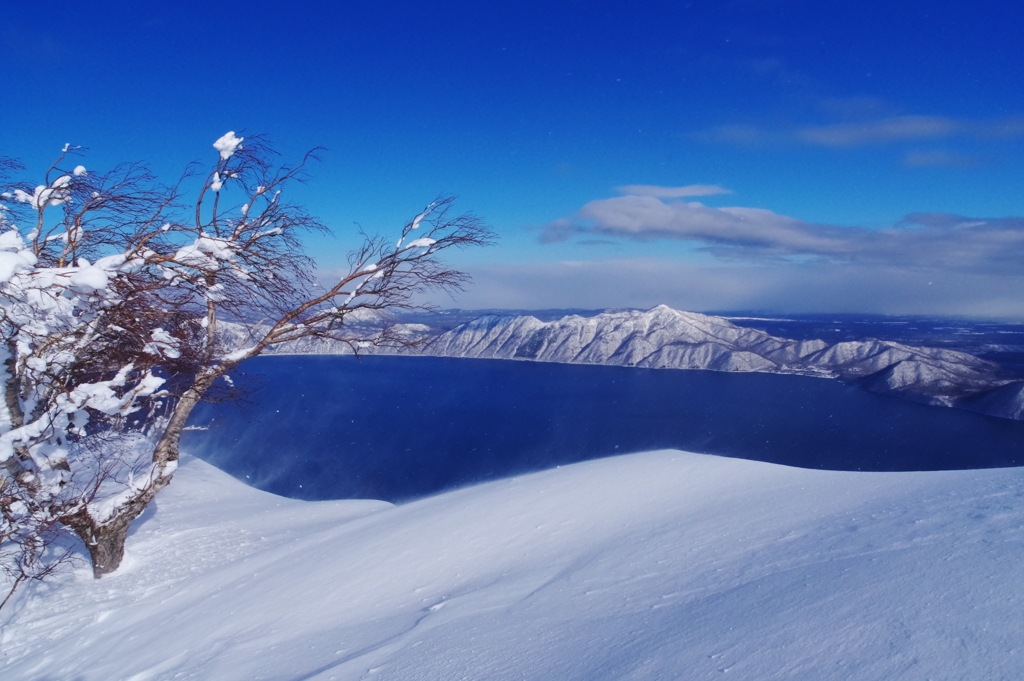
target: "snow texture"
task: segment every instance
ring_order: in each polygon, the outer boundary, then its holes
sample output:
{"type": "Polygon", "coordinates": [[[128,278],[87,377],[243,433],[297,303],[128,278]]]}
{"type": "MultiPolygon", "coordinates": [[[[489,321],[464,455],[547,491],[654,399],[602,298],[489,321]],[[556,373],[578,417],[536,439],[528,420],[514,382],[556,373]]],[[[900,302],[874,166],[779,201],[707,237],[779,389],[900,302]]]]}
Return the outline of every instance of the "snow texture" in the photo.
{"type": "Polygon", "coordinates": [[[213,146],[219,153],[222,161],[228,160],[237,150],[241,148],[241,144],[244,138],[236,137],[234,131],[230,131],[214,142],[213,146]]]}
{"type": "Polygon", "coordinates": [[[151,341],[144,346],[142,352],[168,358],[175,358],[180,357],[181,353],[179,349],[179,340],[175,338],[162,328],[157,328],[151,334],[151,341]]]}
{"type": "MultiPolygon", "coordinates": [[[[71,369],[81,349],[95,342],[101,333],[124,332],[120,327],[103,325],[102,314],[119,300],[111,281],[136,266],[123,252],[102,257],[93,264],[81,257],[75,266],[36,267],[37,258],[15,229],[0,234],[0,305],[5,343],[0,353],[3,364],[2,378],[11,398],[0,407],[0,461],[5,473],[0,479],[29,481],[32,485],[4,484],[5,503],[23,503],[31,499],[33,508],[48,509],[59,503],[91,505],[94,500],[127,499],[139,489],[118,483],[119,475],[105,475],[111,462],[86,447],[73,444],[74,435],[83,435],[91,413],[124,417],[132,413],[165,382],[149,369],[136,370],[132,362],[116,368],[116,375],[103,381],[98,375],[73,375],[71,369]],[[73,497],[87,487],[90,496],[73,497]],[[20,470],[17,477],[6,478],[7,473],[20,470]]],[[[33,534],[34,523],[46,522],[46,510],[0,518],[0,533],[33,534]]],[[[40,210],[64,198],[71,176],[64,175],[48,187],[38,187],[30,200],[40,210]]],[[[169,335],[157,333],[149,347],[168,357],[178,352],[169,335]]],[[[126,457],[124,469],[133,474],[139,457],[126,457]]]]}
{"type": "Polygon", "coordinates": [[[187,460],[153,512],[135,524],[124,568],[97,582],[85,571],[21,591],[2,616],[0,675],[7,681],[67,678],[82,681],[220,679],[546,680],[688,679],[829,680],[1014,679],[1024,676],[1024,658],[1016,654],[1024,629],[1019,613],[1024,594],[1018,559],[1024,534],[1024,472],[1020,469],[915,473],[824,472],[672,451],[665,451],[599,460],[474,487],[400,506],[371,501],[299,502],[252,490],[198,460],[187,460]]]}
{"type": "Polygon", "coordinates": [[[72,287],[84,293],[91,293],[101,289],[107,288],[109,281],[108,275],[104,269],[99,267],[86,265],[88,266],[81,267],[70,276],[69,282],[72,287]]]}
{"type": "Polygon", "coordinates": [[[437,242],[433,239],[424,237],[415,240],[411,242],[405,246],[406,249],[421,248],[429,248],[437,242]]]}

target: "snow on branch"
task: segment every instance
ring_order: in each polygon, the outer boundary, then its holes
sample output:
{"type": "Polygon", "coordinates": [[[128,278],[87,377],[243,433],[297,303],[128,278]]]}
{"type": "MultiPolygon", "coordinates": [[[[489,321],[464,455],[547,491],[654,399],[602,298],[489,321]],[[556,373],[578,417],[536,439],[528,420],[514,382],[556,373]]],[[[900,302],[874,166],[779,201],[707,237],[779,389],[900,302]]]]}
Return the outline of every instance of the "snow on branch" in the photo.
{"type": "Polygon", "coordinates": [[[244,138],[236,137],[234,131],[230,131],[214,142],[213,146],[219,152],[221,161],[226,161],[239,149],[244,138]]]}

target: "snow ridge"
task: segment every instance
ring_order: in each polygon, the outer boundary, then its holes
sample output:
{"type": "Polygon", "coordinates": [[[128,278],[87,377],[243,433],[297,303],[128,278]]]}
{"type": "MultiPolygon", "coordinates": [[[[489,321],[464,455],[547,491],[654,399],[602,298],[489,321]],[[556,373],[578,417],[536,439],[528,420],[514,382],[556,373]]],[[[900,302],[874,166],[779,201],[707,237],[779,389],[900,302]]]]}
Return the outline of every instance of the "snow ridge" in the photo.
{"type": "Polygon", "coordinates": [[[177,478],[134,534],[126,564],[115,574],[94,581],[89,573],[64,574],[52,583],[27,585],[0,621],[0,676],[6,681],[137,681],[274,679],[420,681],[483,679],[490,681],[579,681],[755,679],[762,681],[849,681],[1024,678],[1020,608],[1024,593],[1018,565],[1024,530],[1024,468],[914,473],[864,473],[812,470],[668,450],[591,461],[471,487],[399,506],[364,500],[302,502],[254,490],[203,462],[186,457],[177,478]]]}

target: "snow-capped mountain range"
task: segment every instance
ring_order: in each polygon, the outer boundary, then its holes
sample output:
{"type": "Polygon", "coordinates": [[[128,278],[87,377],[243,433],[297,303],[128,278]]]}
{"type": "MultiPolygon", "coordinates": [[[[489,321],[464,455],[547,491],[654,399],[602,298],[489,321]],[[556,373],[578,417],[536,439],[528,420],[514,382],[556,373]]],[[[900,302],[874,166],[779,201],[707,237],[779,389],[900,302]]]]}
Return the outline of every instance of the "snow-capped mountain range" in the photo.
{"type": "MultiPolygon", "coordinates": [[[[570,315],[547,322],[530,315],[485,315],[441,333],[424,324],[402,324],[388,315],[354,321],[366,333],[385,323],[411,337],[420,336],[428,339],[418,353],[431,356],[498,359],[670,369],[695,369],[734,372],[784,373],[835,379],[873,391],[935,405],[958,407],[1000,417],[1024,420],[1024,383],[1000,365],[965,352],[945,348],[917,347],[886,340],[847,341],[830,344],[822,340],[794,340],[776,337],[759,330],[735,325],[725,318],[675,310],[663,305],[647,310],[610,311],[591,316],[570,315]]],[[[306,340],[276,347],[273,354],[349,354],[352,348],[339,343],[306,340]]],[[[243,329],[232,325],[225,330],[228,342],[241,341],[243,329]]]]}
{"type": "Polygon", "coordinates": [[[838,379],[870,390],[937,405],[957,406],[1009,418],[1024,419],[1024,383],[1010,377],[999,365],[960,351],[939,348],[913,347],[890,341],[870,340],[828,344],[820,340],[799,341],[777,338],[759,330],[737,326],[724,318],[678,311],[663,305],[646,311],[607,312],[591,317],[568,316],[556,321],[544,322],[530,316],[485,316],[451,330],[428,342],[423,353],[437,356],[509,359],[654,368],[700,369],[721,371],[787,373],[838,379]]]}

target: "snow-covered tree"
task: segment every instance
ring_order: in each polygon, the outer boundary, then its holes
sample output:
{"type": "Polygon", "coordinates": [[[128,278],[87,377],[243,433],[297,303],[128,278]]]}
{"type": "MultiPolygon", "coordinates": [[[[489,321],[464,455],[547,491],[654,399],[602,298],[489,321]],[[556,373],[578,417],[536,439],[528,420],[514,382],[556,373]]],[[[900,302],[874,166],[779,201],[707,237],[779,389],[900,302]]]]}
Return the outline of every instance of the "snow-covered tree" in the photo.
{"type": "MultiPolygon", "coordinates": [[[[302,251],[301,234],[326,229],[322,223],[281,194],[289,183],[299,180],[313,151],[297,166],[274,165],[272,151],[257,137],[243,140],[230,131],[215,142],[216,161],[204,176],[191,169],[175,187],[161,187],[141,164],[124,164],[103,175],[70,163],[78,150],[66,146],[39,186],[12,186],[0,195],[0,346],[4,399],[0,403],[0,559],[30,559],[28,578],[51,564],[44,553],[56,527],[72,530],[88,547],[96,578],[118,568],[130,524],[174,477],[181,433],[196,403],[230,390],[229,371],[274,345],[301,338],[324,338],[347,343],[357,352],[370,346],[402,347],[415,341],[384,326],[367,331],[366,324],[352,324],[362,311],[417,308],[416,295],[430,289],[456,290],[467,278],[437,258],[444,249],[487,244],[493,235],[475,216],[451,214],[451,198],[437,199],[402,228],[397,242],[360,233],[345,274],[330,284],[318,284],[312,260],[302,251]],[[196,188],[195,200],[183,200],[190,181],[196,188]],[[226,319],[236,328],[233,334],[220,332],[226,319]],[[237,325],[242,325],[244,342],[238,343],[237,325]]],[[[16,164],[0,158],[0,172],[17,170],[16,164]]]]}

